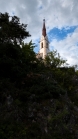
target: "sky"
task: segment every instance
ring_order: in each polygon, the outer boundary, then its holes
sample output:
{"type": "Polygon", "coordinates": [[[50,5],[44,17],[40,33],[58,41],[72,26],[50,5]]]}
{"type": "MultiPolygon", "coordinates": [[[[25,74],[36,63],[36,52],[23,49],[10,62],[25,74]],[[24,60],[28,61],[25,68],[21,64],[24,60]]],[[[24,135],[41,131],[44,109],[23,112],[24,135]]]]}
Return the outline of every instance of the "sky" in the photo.
{"type": "Polygon", "coordinates": [[[28,42],[31,40],[36,45],[35,52],[37,53],[39,50],[39,42],[42,34],[42,30],[43,20],[45,17],[47,34],[50,44],[49,43],[50,51],[54,50],[58,50],[57,51],[63,59],[67,60],[67,63],[70,65],[78,65],[78,0],[0,0],[0,12],[3,13],[7,12],[12,16],[14,15],[19,17],[21,22],[25,24],[28,24],[27,29],[31,35],[32,36],[24,41],[28,42]]]}

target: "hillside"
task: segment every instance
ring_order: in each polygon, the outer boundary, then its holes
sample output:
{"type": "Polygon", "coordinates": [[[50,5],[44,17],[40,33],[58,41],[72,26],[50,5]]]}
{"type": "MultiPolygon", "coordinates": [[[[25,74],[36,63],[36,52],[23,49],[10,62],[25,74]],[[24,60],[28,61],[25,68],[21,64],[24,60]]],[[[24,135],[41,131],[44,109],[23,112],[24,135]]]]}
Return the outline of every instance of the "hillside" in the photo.
{"type": "Polygon", "coordinates": [[[6,82],[6,88],[4,86],[5,91],[3,91],[3,95],[5,95],[5,100],[0,105],[1,112],[0,117],[0,138],[18,138],[22,139],[25,138],[29,138],[42,139],[46,138],[48,139],[52,138],[61,139],[63,138],[68,139],[77,139],[78,137],[77,132],[78,134],[78,107],[75,105],[73,103],[68,96],[68,93],[63,89],[61,87],[51,76],[45,76],[40,74],[32,75],[30,73],[30,76],[26,78],[21,87],[19,88],[15,87],[12,83],[10,86],[10,88],[6,89],[9,86],[6,82]]]}

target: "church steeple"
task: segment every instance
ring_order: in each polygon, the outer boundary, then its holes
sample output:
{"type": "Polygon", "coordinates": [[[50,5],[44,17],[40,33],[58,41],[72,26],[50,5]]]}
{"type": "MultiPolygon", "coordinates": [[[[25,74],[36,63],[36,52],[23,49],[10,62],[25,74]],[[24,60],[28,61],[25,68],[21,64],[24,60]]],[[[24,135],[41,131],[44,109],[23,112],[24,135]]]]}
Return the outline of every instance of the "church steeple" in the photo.
{"type": "Polygon", "coordinates": [[[43,23],[42,34],[45,38],[46,35],[46,30],[45,23],[45,19],[43,19],[43,23]]]}
{"type": "Polygon", "coordinates": [[[40,58],[45,59],[45,58],[48,54],[50,52],[49,47],[49,43],[48,38],[46,33],[45,20],[44,18],[43,20],[43,25],[42,30],[42,34],[40,42],[40,49],[38,55],[37,53],[37,58],[40,58]]]}
{"type": "Polygon", "coordinates": [[[43,23],[42,32],[42,36],[40,42],[40,48],[39,52],[36,57],[39,58],[45,59],[45,58],[48,54],[50,52],[49,47],[49,43],[48,38],[46,33],[45,20],[46,19],[43,19],[43,23]]]}

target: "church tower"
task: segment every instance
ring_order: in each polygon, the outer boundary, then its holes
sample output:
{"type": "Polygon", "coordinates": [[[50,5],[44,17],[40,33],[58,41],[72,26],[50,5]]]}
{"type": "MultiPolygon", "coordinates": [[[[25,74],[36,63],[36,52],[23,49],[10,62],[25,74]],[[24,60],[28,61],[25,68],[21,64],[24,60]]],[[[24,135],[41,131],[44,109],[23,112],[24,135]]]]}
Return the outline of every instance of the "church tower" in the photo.
{"type": "Polygon", "coordinates": [[[40,52],[39,50],[40,56],[44,59],[46,55],[47,57],[47,55],[49,52],[49,43],[48,38],[46,34],[45,20],[44,18],[43,22],[42,35],[40,42],[40,52]]]}

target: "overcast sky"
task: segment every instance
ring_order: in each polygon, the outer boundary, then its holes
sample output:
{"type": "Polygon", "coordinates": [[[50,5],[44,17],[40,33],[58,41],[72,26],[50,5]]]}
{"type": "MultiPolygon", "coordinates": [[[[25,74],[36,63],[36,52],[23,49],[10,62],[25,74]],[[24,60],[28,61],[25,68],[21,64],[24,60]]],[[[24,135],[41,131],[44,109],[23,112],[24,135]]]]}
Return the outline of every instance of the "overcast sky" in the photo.
{"type": "Polygon", "coordinates": [[[46,21],[46,26],[48,38],[49,38],[50,46],[50,50],[57,50],[60,54],[62,58],[67,59],[67,60],[70,65],[74,65],[78,64],[78,0],[0,0],[0,12],[4,13],[7,12],[11,15],[15,15],[19,17],[22,23],[28,24],[27,29],[30,32],[31,36],[27,41],[30,41],[32,38],[33,43],[36,43],[37,47],[36,46],[35,50],[37,53],[39,49],[39,42],[42,32],[42,27],[44,17],[46,21]]]}

